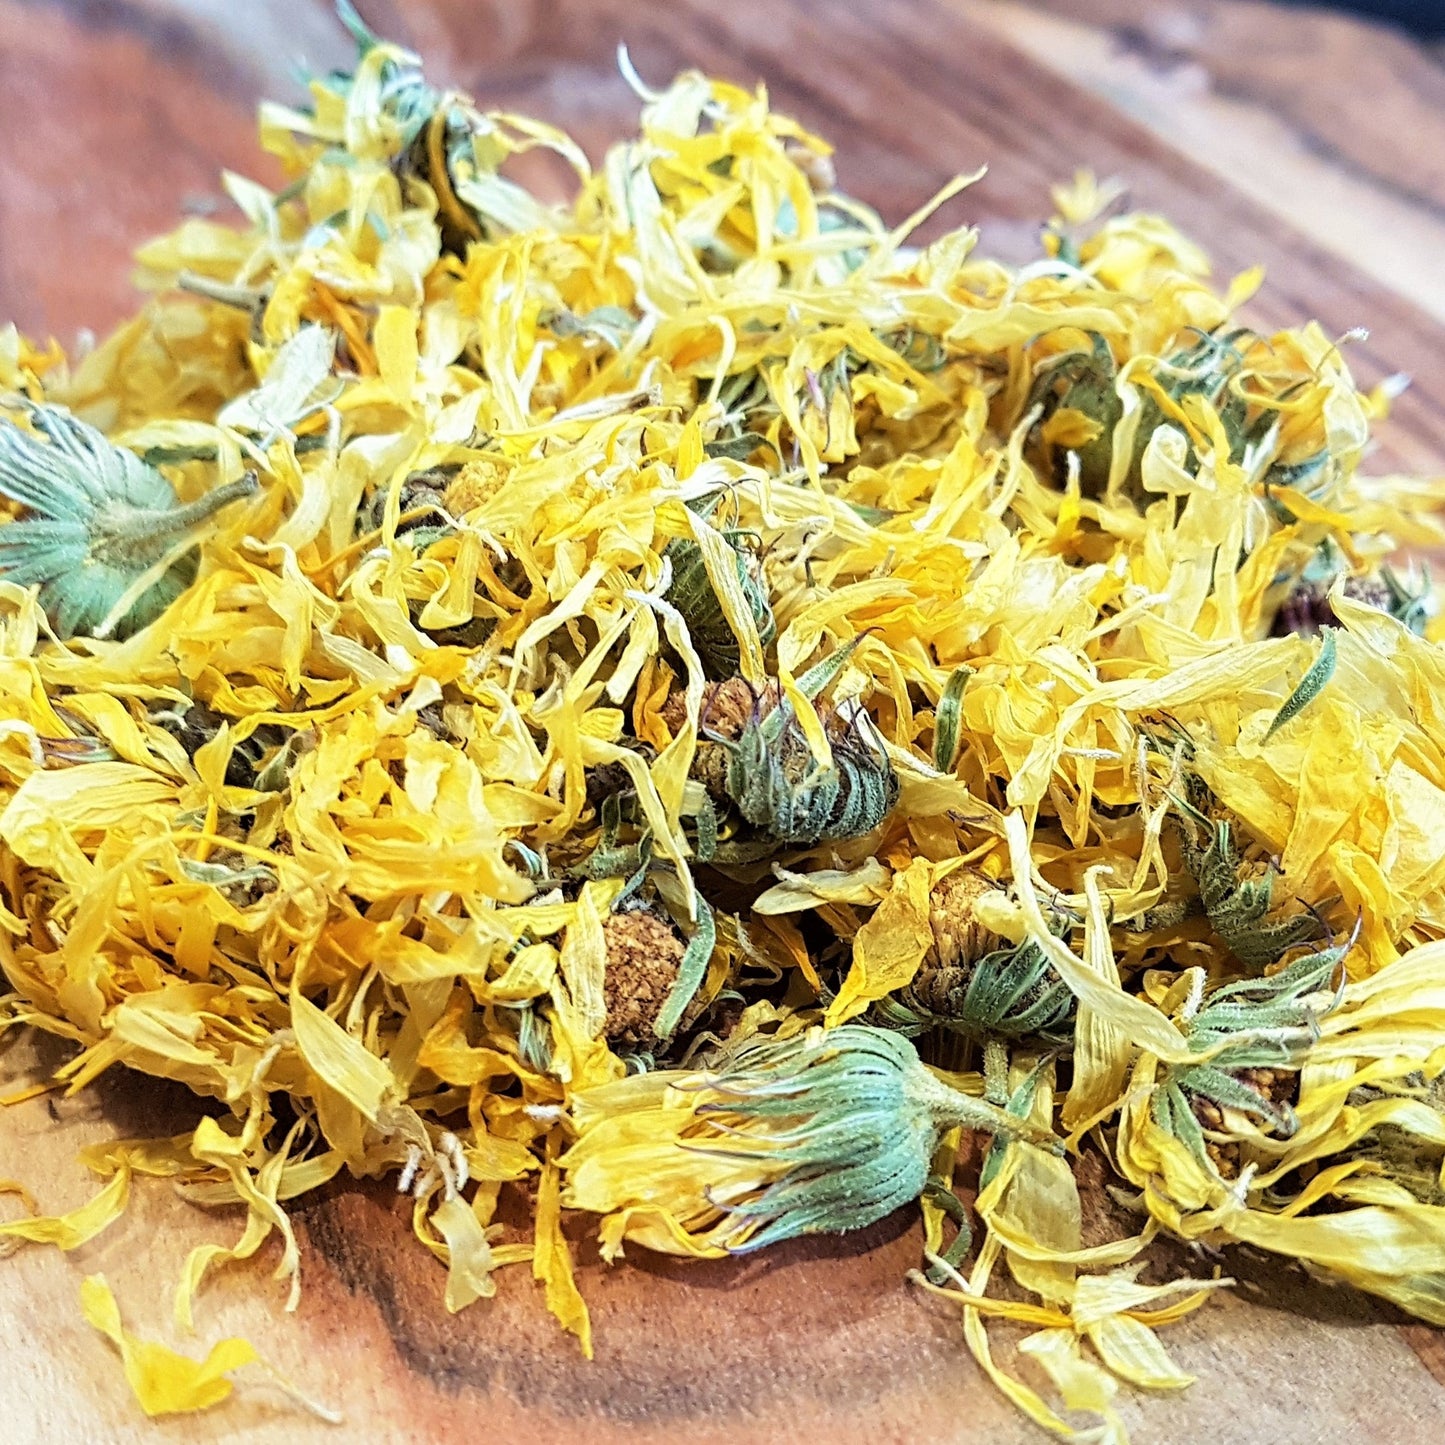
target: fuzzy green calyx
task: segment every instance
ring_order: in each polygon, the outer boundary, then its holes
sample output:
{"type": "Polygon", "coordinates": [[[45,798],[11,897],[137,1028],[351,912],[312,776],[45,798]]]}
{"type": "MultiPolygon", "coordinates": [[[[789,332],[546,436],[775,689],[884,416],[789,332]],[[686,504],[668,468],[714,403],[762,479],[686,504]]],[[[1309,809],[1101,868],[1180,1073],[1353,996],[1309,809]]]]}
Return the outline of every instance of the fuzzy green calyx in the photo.
{"type": "Polygon", "coordinates": [[[930,1162],[944,1132],[958,1125],[1054,1148],[1055,1137],[987,1101],[955,1090],[933,1075],[901,1034],[850,1023],[826,1033],[754,1040],[739,1048],[704,1085],[717,1098],[698,1109],[717,1128],[718,1142],[694,1145],[721,1154],[756,1158],[760,1153],[788,1167],[753,1199],[727,1206],[739,1229],[733,1252],[747,1252],[805,1234],[846,1232],[866,1227],[920,1196],[928,1181],[930,1162]]]}
{"type": "Polygon", "coordinates": [[[724,744],[728,753],[724,787],[730,801],[747,824],[778,844],[811,847],[824,840],[837,841],[864,836],[882,823],[899,798],[897,774],[865,714],[859,709],[847,724],[834,716],[828,729],[833,758],[831,767],[818,766],[790,705],[784,701],[766,718],[751,717],[736,742],[724,744]],[[782,725],[771,735],[767,724],[774,719],[782,725]]]}
{"type": "Polygon", "coordinates": [[[992,951],[979,958],[922,976],[899,993],[887,995],[872,1006],[868,1016],[879,1025],[913,1037],[938,1026],[975,1042],[990,1039],[1031,1039],[1048,1046],[1067,1048],[1073,1045],[1078,1001],[1054,969],[1042,947],[1030,938],[992,951]]]}
{"type": "Polygon", "coordinates": [[[1198,1117],[1201,1106],[1239,1111],[1287,1138],[1298,1125],[1290,1104],[1273,1100],[1254,1085],[1259,1073],[1297,1072],[1304,1054],[1319,1036],[1318,1019],[1333,1003],[1327,995],[1344,958],[1356,939],[1353,935],[1344,942],[1302,956],[1271,976],[1230,982],[1204,994],[1201,971],[1179,1024],[1191,1047],[1202,1056],[1199,1063],[1168,1066],[1152,1098],[1155,1120],[1188,1145],[1200,1160],[1207,1160],[1206,1140],[1198,1117]]]}
{"type": "MultiPolygon", "coordinates": [[[[862,837],[880,825],[899,800],[899,782],[880,736],[865,712],[856,706],[846,720],[837,709],[827,708],[824,724],[832,754],[831,765],[818,764],[791,703],[781,697],[764,713],[759,698],[735,740],[722,740],[727,760],[721,787],[732,808],[760,837],[781,845],[811,847],[823,842],[862,837]]],[[[856,641],[828,656],[798,677],[798,690],[811,701],[832,684],[857,646],[856,641]]]]}
{"type": "Polygon", "coordinates": [[[1233,844],[1230,820],[1212,818],[1182,798],[1173,798],[1181,823],[1180,841],[1183,858],[1198,887],[1200,898],[1214,931],[1239,961],[1252,970],[1261,971],[1280,959],[1290,948],[1320,937],[1320,921],[1313,913],[1282,914],[1274,912],[1274,875],[1267,871],[1256,877],[1244,877],[1244,861],[1233,844]],[[1195,827],[1206,829],[1207,843],[1200,845],[1195,827]]]}
{"type": "MultiPolygon", "coordinates": [[[[740,648],[706,568],[701,546],[691,539],[680,538],[669,542],[664,553],[672,566],[672,580],[666,596],[683,616],[700,656],[711,677],[719,681],[737,673],[740,665],[740,648]]],[[[762,574],[762,567],[751,535],[735,529],[721,533],[732,552],[737,579],[749,609],[761,645],[766,649],[776,637],[776,624],[762,574]]]]}
{"type": "Polygon", "coordinates": [[[188,541],[223,506],[257,491],[256,479],[248,474],[182,506],[167,478],[132,453],[111,444],[100,432],[57,408],[38,405],[29,410],[35,433],[0,418],[0,493],[23,505],[31,514],[0,529],[0,577],[23,586],[39,584],[41,604],[61,639],[82,635],[126,635],[150,623],[175,600],[194,577],[195,557],[183,555],[143,587],[143,579],[188,541]],[[141,589],[117,619],[111,615],[139,585],[141,589]]]}

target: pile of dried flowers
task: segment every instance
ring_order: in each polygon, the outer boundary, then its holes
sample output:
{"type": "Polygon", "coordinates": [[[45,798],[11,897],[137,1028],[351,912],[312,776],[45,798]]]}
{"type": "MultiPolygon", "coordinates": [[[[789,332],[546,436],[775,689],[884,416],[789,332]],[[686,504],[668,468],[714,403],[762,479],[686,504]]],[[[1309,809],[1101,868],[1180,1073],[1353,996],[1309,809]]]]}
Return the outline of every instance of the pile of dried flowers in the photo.
{"type": "MultiPolygon", "coordinates": [[[[590,1353],[590,1327],[560,1223],[566,1210],[598,1215],[601,1244],[712,1257],[866,1223],[922,1197],[933,1288],[959,1302],[969,1348],[1035,1420],[1068,1434],[1046,1398],[993,1363],[983,1321],[1000,1314],[1037,1326],[1022,1345],[1069,1406],[1092,1406],[1115,1439],[1114,1378],[1165,1389],[1187,1383],[1154,1334],[1222,1281],[1137,1282],[1151,1238],[1250,1242],[1445,1322],[1445,655],[1430,637],[1431,593],[1389,565],[1399,548],[1439,544],[1438,487],[1355,472],[1386,395],[1363,396],[1318,325],[1261,336],[1234,319],[1260,277],[1212,290],[1200,250],[1156,216],[1116,214],[1086,176],[1061,191],[1039,260],[1017,269],[981,257],[967,229],[921,248],[835,188],[828,147],[751,93],[689,73],[644,102],[641,131],[594,171],[566,135],[429,87],[415,61],[351,20],[361,52],[355,71],[314,81],[310,110],[263,107],[262,141],[294,177],[280,193],[229,175],[244,226],[194,219],[139,253],[153,299],[78,366],[0,330],[0,729],[0,1020],[73,1042],[60,1080],[77,1090],[117,1065],[182,1082],[211,1101],[189,1136],[90,1151],[103,1192],[74,1215],[11,1219],[0,1236],[75,1246],[117,1217],[134,1175],[172,1176],[189,1199],[249,1211],[239,1243],[197,1252],[176,1299],[183,1319],[208,1269],[282,1234],[294,1292],[298,1252],[281,1204],[337,1176],[399,1174],[454,1311],[494,1292],[496,1268],[528,1260],[554,1313],[590,1353]],[[1132,1238],[1085,1249],[1072,1158],[1102,1151],[1140,1223],[1132,1238]],[[993,1135],[978,1184],[982,1249],[962,1276],[969,1222],[951,1187],[960,1129],[993,1135]],[[508,158],[538,146],[576,169],[576,201],[545,205],[505,175],[508,158]],[[536,1204],[533,1238],[502,1242],[498,1195],[525,1180],[536,1204]],[[1000,1260],[1038,1304],[988,1292],[1000,1260]]],[[[148,1410],[195,1408],[221,1398],[248,1345],[200,1365],[128,1338],[103,1281],[88,1281],[86,1314],[120,1343],[148,1410]]]]}

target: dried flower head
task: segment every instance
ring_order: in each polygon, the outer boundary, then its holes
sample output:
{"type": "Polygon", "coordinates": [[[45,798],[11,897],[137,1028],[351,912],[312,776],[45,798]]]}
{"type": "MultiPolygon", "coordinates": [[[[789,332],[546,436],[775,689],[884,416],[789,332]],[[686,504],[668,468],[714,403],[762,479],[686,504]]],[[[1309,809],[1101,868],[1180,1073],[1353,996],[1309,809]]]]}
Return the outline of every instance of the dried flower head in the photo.
{"type": "Polygon", "coordinates": [[[762,694],[736,740],[717,739],[726,752],[727,766],[722,782],[727,799],[743,820],[765,839],[780,845],[811,847],[822,841],[861,837],[879,826],[897,802],[900,786],[883,744],[866,712],[855,706],[845,712],[828,709],[823,716],[831,752],[831,764],[819,763],[792,706],[786,700],[767,707],[762,694]]]}
{"type": "MultiPolygon", "coordinates": [[[[1077,1008],[1075,997],[1050,963],[1043,949],[1032,938],[1015,945],[1003,942],[979,921],[973,907],[985,894],[997,891],[997,883],[971,870],[961,869],[938,881],[930,896],[930,925],[934,941],[910,984],[874,1003],[868,1015],[870,1022],[914,1036],[936,1027],[976,1041],[1029,1039],[1049,1047],[1065,1046],[1072,1042],[1077,1008]]],[[[1061,930],[1068,921],[1061,915],[1057,921],[1061,930]]]]}
{"type": "Polygon", "coordinates": [[[610,914],[602,923],[607,952],[604,991],[607,1013],[604,1034],[614,1044],[649,1045],[656,1043],[654,1032],[657,1019],[676,984],[687,946],[671,922],[648,907],[610,914]]]}
{"type": "Polygon", "coordinates": [[[30,409],[34,433],[0,417],[0,493],[23,505],[30,514],[0,530],[0,576],[22,585],[40,584],[40,601],[60,637],[130,633],[156,619],[195,576],[195,559],[187,554],[197,541],[200,528],[228,503],[254,494],[258,484],[251,474],[222,486],[186,506],[179,503],[170,482],[133,453],[112,445],[100,432],[57,408],[41,406],[30,409]]]}
{"type": "MultiPolygon", "coordinates": [[[[1183,466],[1186,472],[1198,469],[1193,410],[1201,404],[1217,422],[1229,461],[1240,462],[1250,446],[1265,441],[1280,404],[1300,382],[1299,376],[1271,374],[1262,342],[1245,328],[1196,332],[1191,342],[1125,377],[1106,338],[1096,334],[1089,336],[1089,349],[1063,353],[1046,361],[1037,372],[1029,405],[1039,408],[1038,436],[1061,481],[1066,474],[1065,455],[1077,457],[1080,487],[1089,497],[1102,495],[1117,470],[1124,493],[1140,503],[1150,499],[1143,480],[1144,456],[1155,433],[1165,424],[1179,428],[1184,447],[1183,466]],[[1126,385],[1138,392],[1137,414],[1127,418],[1123,390],[1126,385]],[[1128,459],[1116,464],[1114,452],[1118,437],[1128,434],[1128,459]]],[[[1317,492],[1332,476],[1328,448],[1289,463],[1277,462],[1267,469],[1270,482],[1317,492]]]]}
{"type": "Polygon", "coordinates": [[[1054,1137],[992,1104],[949,1087],[923,1066],[911,1044],[895,1033],[850,1023],[825,1034],[812,1032],[787,1039],[760,1038],[746,1043],[700,1083],[711,1096],[697,1111],[716,1129],[717,1141],[690,1146],[737,1157],[761,1154],[785,1170],[753,1198],[727,1204],[737,1228],[731,1249],[743,1253],[806,1233],[840,1233],[868,1226],[920,1195],[927,1183],[931,1158],[944,1132],[958,1125],[1054,1148],[1054,1137]]]}
{"type": "Polygon", "coordinates": [[[1247,866],[1232,843],[1232,823],[1226,818],[1210,818],[1185,800],[1175,799],[1180,821],[1181,853],[1198,886],[1200,899],[1216,933],[1240,962],[1258,972],[1278,960],[1293,946],[1318,938],[1323,930],[1319,917],[1307,910],[1292,912],[1275,911],[1273,870],[1266,865],[1247,866]],[[1198,841],[1201,829],[1208,842],[1198,841]]]}
{"type": "Polygon", "coordinates": [[[1165,1070],[1152,1099],[1155,1120],[1188,1145],[1202,1161],[1208,1157],[1199,1117],[1201,1103],[1223,1110],[1235,1110],[1286,1136],[1297,1127],[1293,1109],[1276,1097],[1276,1074],[1296,1071],[1305,1052],[1319,1036],[1319,1019],[1334,1004],[1334,983],[1343,959],[1356,940],[1350,940],[1303,956],[1270,976],[1230,981],[1206,992],[1202,970],[1191,971],[1191,988],[1181,1009],[1180,1026],[1193,1050],[1204,1056],[1199,1063],[1173,1065],[1165,1070]]]}

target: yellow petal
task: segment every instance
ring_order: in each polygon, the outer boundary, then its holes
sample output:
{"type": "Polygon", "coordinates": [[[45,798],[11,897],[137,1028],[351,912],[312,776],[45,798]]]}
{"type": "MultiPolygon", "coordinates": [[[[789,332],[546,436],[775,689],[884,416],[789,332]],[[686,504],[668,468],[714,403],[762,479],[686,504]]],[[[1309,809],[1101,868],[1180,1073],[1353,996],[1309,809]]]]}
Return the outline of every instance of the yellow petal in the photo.
{"type": "Polygon", "coordinates": [[[66,1251],[72,1250],[92,1240],[117,1219],[124,1210],[129,1196],[131,1170],[124,1162],[116,1171],[110,1181],[87,1203],[61,1216],[36,1216],[0,1223],[0,1241],[9,1240],[49,1244],[66,1251]]]}
{"type": "Polygon", "coordinates": [[[890,891],[855,937],[852,963],[836,998],[830,1003],[824,1021],[831,1028],[864,1011],[869,1004],[912,980],[933,940],[929,917],[929,898],[934,868],[926,859],[917,859],[894,878],[890,891]]]}
{"type": "Polygon", "coordinates": [[[447,1311],[454,1314],[480,1298],[489,1298],[496,1293],[496,1285],[492,1275],[494,1263],[486,1233],[470,1205],[457,1194],[444,1200],[430,1217],[444,1238],[448,1252],[448,1274],[445,1297],[447,1311]]]}
{"type": "Polygon", "coordinates": [[[589,1311],[575,1283],[570,1250],[561,1228],[561,1170],[550,1160],[544,1167],[538,1189],[535,1222],[536,1245],[533,1260],[533,1276],[544,1283],[548,1307],[564,1328],[577,1336],[584,1356],[591,1360],[593,1354],[589,1311]]]}
{"type": "Polygon", "coordinates": [[[381,1104],[394,1091],[395,1081],[387,1065],[302,994],[293,990],[291,998],[291,1015],[298,1051],[317,1077],[353,1106],[370,1122],[375,1122],[381,1104]]]}
{"type": "Polygon", "coordinates": [[[1087,1327],[1085,1333],[1105,1366],[1117,1376],[1143,1388],[1166,1390],[1184,1389],[1193,1382],[1195,1377],[1179,1369],[1169,1357],[1154,1331],[1144,1324],[1125,1315],[1113,1315],[1087,1327]]]}
{"type": "Polygon", "coordinates": [[[197,1361],[157,1343],[140,1339],[124,1331],[117,1303],[103,1275],[91,1275],[81,1283],[81,1305],[85,1320],[115,1343],[121,1355],[126,1378],[140,1407],[151,1417],[199,1411],[217,1405],[229,1397],[233,1387],[228,1374],[259,1359],[254,1347],[245,1339],[231,1338],[218,1342],[203,1361],[197,1361]]]}

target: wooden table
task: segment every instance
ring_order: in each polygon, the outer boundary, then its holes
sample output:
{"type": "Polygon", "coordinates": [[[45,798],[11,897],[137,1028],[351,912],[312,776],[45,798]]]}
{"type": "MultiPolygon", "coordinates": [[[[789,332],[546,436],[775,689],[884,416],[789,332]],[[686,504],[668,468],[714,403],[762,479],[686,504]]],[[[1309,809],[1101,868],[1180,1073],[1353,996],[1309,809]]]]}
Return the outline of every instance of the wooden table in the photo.
{"type": "MultiPolygon", "coordinates": [[[[1425,50],[1347,19],[1229,0],[1138,7],[1132,0],[712,0],[362,0],[376,26],[426,52],[439,78],[570,127],[594,156],[635,116],[612,55],[624,38],[642,75],[659,81],[686,65],[768,83],[775,100],[838,142],[843,185],[898,218],[954,173],[991,161],[990,177],[947,209],[946,224],[978,223],[986,247],[1018,258],[1033,248],[1051,184],[1083,164],[1126,180],[1137,203],[1164,211],[1210,245],[1224,274],[1263,260],[1271,276],[1254,318],[1266,326],[1317,315],[1329,329],[1372,328],[1349,355],[1366,382],[1403,369],[1417,379],[1381,436],[1373,467],[1439,471],[1445,462],[1445,68],[1425,50]]],[[[197,1340],[179,1340],[169,1325],[169,1292],[188,1248],[241,1228],[149,1187],[115,1228],[72,1258],[33,1248],[0,1265],[0,1436],[25,1442],[337,1439],[266,1386],[249,1386],[213,1414],[147,1425],[133,1405],[106,1344],[78,1318],[81,1275],[106,1271],[133,1327],[195,1353],[224,1334],[245,1333],[302,1389],[345,1410],[352,1438],[401,1442],[465,1437],[574,1442],[1020,1442],[1040,1438],[983,1380],[963,1349],[956,1315],[903,1283],[920,1245],[907,1212],[855,1238],[799,1244],[744,1263],[689,1266],[642,1256],[609,1271],[583,1250],[582,1285],[593,1307],[598,1359],[589,1366],[553,1325],[523,1270],[502,1273],[498,1298],[452,1319],[441,1309],[442,1271],[411,1241],[406,1209],[386,1188],[345,1186],[298,1205],[305,1294],[291,1317],[264,1264],[221,1271],[202,1296],[197,1340]]],[[[288,94],[290,61],[300,51],[318,68],[345,61],[348,49],[323,0],[48,0],[0,0],[0,314],[67,342],[126,313],[128,251],[187,207],[216,205],[218,167],[258,172],[251,131],[258,93],[288,94]]],[[[1136,1440],[1415,1441],[1445,1407],[1445,1339],[1368,1301],[1241,1255],[1233,1257],[1241,1288],[1170,1331],[1170,1346],[1201,1381],[1182,1397],[1120,1400],[1136,1440]]],[[[50,1096],[0,1112],[0,1176],[22,1176],[54,1211],[79,1203],[93,1188],[72,1160],[81,1142],[182,1128],[186,1099],[152,1081],[115,1079],[72,1101],[50,1096]]],[[[0,1090],[43,1075],[59,1058],[26,1039],[0,1045],[0,1090]]]]}

